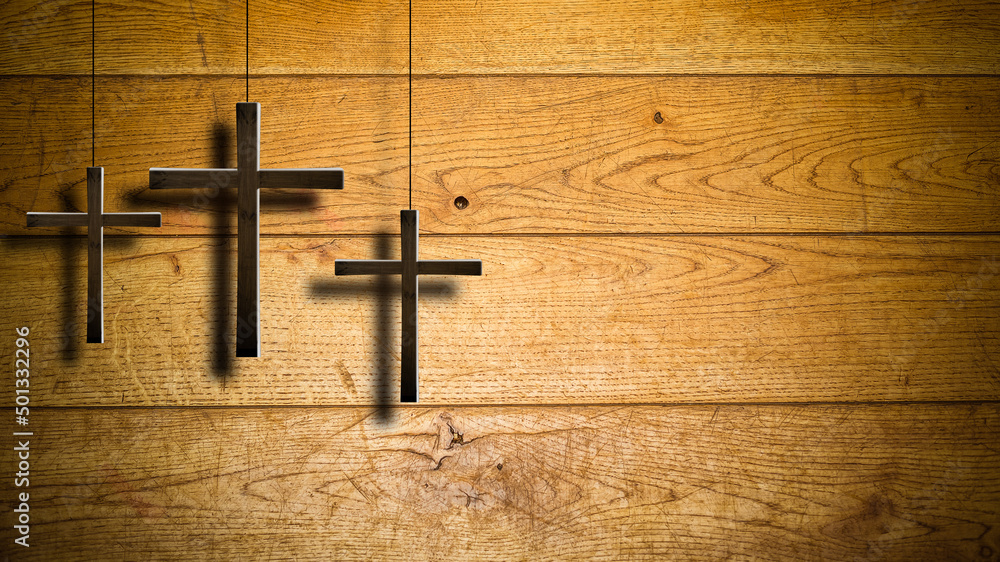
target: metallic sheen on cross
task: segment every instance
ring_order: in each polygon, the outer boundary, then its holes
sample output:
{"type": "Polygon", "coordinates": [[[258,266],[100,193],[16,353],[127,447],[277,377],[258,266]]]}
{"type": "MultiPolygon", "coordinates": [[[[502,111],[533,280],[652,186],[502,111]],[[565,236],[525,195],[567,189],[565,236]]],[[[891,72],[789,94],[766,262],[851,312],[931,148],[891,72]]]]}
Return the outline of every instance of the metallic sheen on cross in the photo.
{"type": "Polygon", "coordinates": [[[402,309],[401,402],[418,402],[418,316],[417,311],[418,289],[418,275],[482,275],[482,262],[478,260],[419,260],[418,237],[418,227],[419,215],[417,210],[401,210],[401,260],[335,260],[335,275],[401,275],[402,293],[402,309]]]}
{"type": "Polygon", "coordinates": [[[241,357],[260,357],[261,346],[260,333],[259,225],[259,188],[274,188],[343,189],[344,173],[342,168],[289,169],[260,169],[260,104],[255,102],[237,103],[237,168],[198,169],[180,168],[149,168],[150,189],[225,187],[234,185],[238,186],[237,284],[236,356],[241,357]]]}

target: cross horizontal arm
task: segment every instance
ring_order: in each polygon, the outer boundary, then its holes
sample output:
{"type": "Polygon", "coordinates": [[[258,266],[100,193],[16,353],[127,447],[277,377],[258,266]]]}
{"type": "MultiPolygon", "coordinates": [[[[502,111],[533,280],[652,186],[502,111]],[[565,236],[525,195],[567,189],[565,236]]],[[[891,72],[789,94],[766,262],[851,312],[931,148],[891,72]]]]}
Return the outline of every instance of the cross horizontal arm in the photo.
{"type": "Polygon", "coordinates": [[[121,227],[125,226],[148,227],[161,227],[161,214],[158,212],[137,212],[135,213],[106,213],[102,214],[103,225],[109,227],[121,227]]]}
{"type": "MultiPolygon", "coordinates": [[[[137,213],[101,213],[103,226],[114,227],[134,226],[141,227],[161,227],[161,214],[157,212],[139,212],[137,213]]],[[[41,212],[27,214],[27,227],[56,226],[88,226],[87,213],[60,213],[41,212]]]]}
{"type": "Polygon", "coordinates": [[[337,259],[335,262],[335,275],[400,275],[402,271],[402,266],[400,260],[345,260],[337,259]]]}
{"type": "MultiPolygon", "coordinates": [[[[482,260],[417,260],[417,275],[457,275],[478,276],[482,275],[482,260]]],[[[337,259],[335,263],[335,275],[371,275],[386,274],[399,275],[402,271],[401,261],[397,260],[343,260],[337,259]]]]}
{"type": "Polygon", "coordinates": [[[33,227],[56,226],[88,226],[88,215],[85,213],[61,212],[29,212],[27,215],[27,227],[33,227]]]}
{"type": "Polygon", "coordinates": [[[417,271],[418,275],[465,275],[478,276],[482,275],[482,264],[481,260],[417,260],[417,271]]]}
{"type": "Polygon", "coordinates": [[[259,174],[259,187],[263,189],[280,188],[295,189],[299,188],[314,189],[343,189],[344,181],[344,173],[342,168],[312,168],[310,169],[260,169],[259,174]]]}
{"type": "MultiPolygon", "coordinates": [[[[236,187],[238,174],[237,168],[211,168],[207,169],[187,168],[149,168],[150,189],[236,187]]],[[[276,188],[335,189],[343,189],[344,181],[344,173],[342,168],[316,168],[312,169],[259,169],[259,188],[268,189],[276,188]]]]}

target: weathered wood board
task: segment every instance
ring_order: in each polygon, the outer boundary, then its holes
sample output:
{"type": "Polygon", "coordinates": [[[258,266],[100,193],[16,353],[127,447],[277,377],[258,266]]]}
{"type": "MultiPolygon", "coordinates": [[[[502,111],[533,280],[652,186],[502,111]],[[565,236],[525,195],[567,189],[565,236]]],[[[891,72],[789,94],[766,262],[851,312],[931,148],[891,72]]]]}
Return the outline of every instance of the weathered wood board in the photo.
{"type": "MultiPolygon", "coordinates": [[[[569,73],[649,73],[996,74],[1000,68],[1000,54],[995,48],[1000,31],[995,4],[987,0],[948,2],[832,0],[820,4],[801,0],[731,2],[727,0],[614,0],[610,1],[516,0],[488,3],[471,0],[418,0],[413,3],[413,72],[420,74],[569,73]]],[[[323,2],[295,3],[253,0],[250,7],[250,57],[252,74],[403,74],[407,72],[408,15],[406,2],[323,2]]],[[[96,2],[99,72],[110,74],[244,74],[246,67],[246,3],[215,0],[197,2],[137,0],[125,5],[96,2]]],[[[2,11],[6,40],[0,43],[0,59],[6,62],[2,74],[90,74],[91,4],[69,0],[41,2],[14,0],[2,11]]]]}
{"type": "MultiPolygon", "coordinates": [[[[660,559],[991,559],[1000,549],[1000,453],[995,446],[1000,428],[1000,410],[996,404],[976,405],[882,405],[607,407],[366,408],[164,409],[129,408],[36,410],[36,436],[31,439],[31,548],[18,551],[15,560],[182,559],[196,553],[200,560],[269,559],[485,559],[526,560],[581,558],[603,560],[660,559]]],[[[8,524],[0,529],[3,544],[11,544],[13,529],[8,524]]],[[[0,503],[0,517],[10,521],[12,503],[0,503]]],[[[5,450],[11,450],[9,434],[2,436],[5,450]]]]}
{"type": "MultiPolygon", "coordinates": [[[[0,424],[1,466],[17,466],[12,431],[31,430],[31,549],[15,545],[13,472],[0,480],[0,558],[15,560],[454,559],[562,559],[995,560],[1000,552],[1000,340],[1000,19],[995,1],[725,0],[451,0],[413,3],[413,60],[410,66],[406,2],[249,2],[243,0],[95,2],[95,82],[91,83],[91,2],[13,0],[0,8],[0,363],[13,365],[16,327],[31,326],[30,424],[0,424]],[[149,191],[148,168],[235,166],[235,105],[239,101],[261,102],[261,165],[266,168],[344,167],[343,193],[279,190],[261,193],[262,359],[234,359],[236,191],[217,184],[181,194],[149,191]],[[408,72],[413,68],[413,204],[421,213],[421,257],[483,259],[484,277],[421,279],[420,406],[399,408],[399,280],[334,277],[334,259],[399,258],[398,216],[408,202],[408,72]],[[163,227],[154,235],[135,228],[108,227],[104,255],[106,344],[85,345],[86,239],[75,228],[26,229],[27,211],[83,211],[93,131],[97,165],[106,167],[106,212],[162,211],[163,227]],[[90,87],[96,87],[96,126],[91,126],[90,87]]],[[[7,390],[0,399],[9,416],[17,395],[7,390]]]]}
{"type": "MultiPolygon", "coordinates": [[[[868,400],[979,400],[1000,398],[1000,242],[994,236],[976,237],[439,237],[423,236],[420,255],[426,259],[477,258],[484,262],[483,277],[423,277],[421,283],[421,401],[432,404],[514,404],[868,400]]],[[[0,334],[26,323],[31,328],[39,405],[365,404],[398,398],[400,307],[398,275],[384,280],[334,277],[334,259],[399,259],[398,237],[351,239],[261,238],[262,359],[234,360],[235,239],[109,237],[105,254],[106,345],[81,345],[79,330],[85,318],[84,239],[0,239],[0,249],[9,260],[3,276],[9,310],[0,334]],[[23,274],[43,263],[45,276],[23,274]]],[[[3,342],[4,357],[13,357],[12,339],[3,342]]]]}
{"type": "MultiPolygon", "coordinates": [[[[414,200],[424,232],[483,233],[979,232],[1000,230],[1000,78],[507,77],[419,79],[414,82],[414,200]],[[460,195],[470,202],[464,210],[453,203],[460,195]]],[[[344,192],[318,193],[304,190],[262,193],[262,234],[365,234],[398,227],[398,210],[408,205],[406,78],[268,78],[256,86],[254,99],[262,103],[262,168],[344,167],[344,192]]],[[[234,223],[235,189],[212,184],[191,192],[150,192],[148,173],[150,167],[235,167],[235,102],[243,100],[242,82],[234,78],[131,77],[100,82],[97,161],[106,168],[107,208],[113,211],[161,211],[164,234],[213,234],[234,223]]],[[[24,212],[82,210],[84,167],[90,165],[89,79],[10,78],[0,80],[0,202],[0,228],[6,234],[25,233],[24,212]]]]}

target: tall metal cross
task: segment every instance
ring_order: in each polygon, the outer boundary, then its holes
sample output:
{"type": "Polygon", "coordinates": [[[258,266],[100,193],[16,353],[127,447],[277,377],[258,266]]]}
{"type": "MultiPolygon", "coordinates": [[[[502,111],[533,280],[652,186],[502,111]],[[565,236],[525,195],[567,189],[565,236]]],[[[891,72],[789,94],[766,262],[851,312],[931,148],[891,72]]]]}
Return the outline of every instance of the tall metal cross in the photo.
{"type": "Polygon", "coordinates": [[[335,275],[401,275],[402,299],[401,402],[418,402],[418,316],[417,312],[418,290],[418,275],[482,275],[482,262],[478,260],[420,260],[418,256],[418,227],[419,215],[417,210],[401,210],[401,260],[335,260],[335,275]]]}
{"type": "Polygon", "coordinates": [[[237,323],[236,356],[241,357],[260,357],[260,313],[259,244],[259,188],[274,188],[342,189],[344,174],[342,168],[289,169],[260,169],[260,104],[255,102],[236,103],[237,119],[237,168],[196,169],[182,168],[150,168],[149,173],[151,189],[187,188],[215,185],[222,187],[236,184],[238,188],[237,275],[237,323]]]}
{"type": "Polygon", "coordinates": [[[87,213],[43,212],[27,212],[27,227],[63,226],[88,226],[88,296],[87,343],[104,343],[103,300],[103,226],[161,227],[161,216],[159,212],[103,213],[103,184],[104,172],[103,167],[87,167],[87,213]]]}

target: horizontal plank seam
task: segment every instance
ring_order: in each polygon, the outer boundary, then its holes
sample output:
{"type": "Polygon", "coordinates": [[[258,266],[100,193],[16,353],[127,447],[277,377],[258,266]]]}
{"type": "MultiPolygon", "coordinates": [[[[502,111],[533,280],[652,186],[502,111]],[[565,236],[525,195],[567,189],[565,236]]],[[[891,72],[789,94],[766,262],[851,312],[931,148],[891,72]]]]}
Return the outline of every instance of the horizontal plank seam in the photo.
{"type": "MultiPolygon", "coordinates": [[[[420,231],[421,237],[499,238],[579,238],[583,237],[600,238],[634,238],[715,237],[721,238],[736,237],[865,237],[869,238],[884,237],[992,237],[1000,236],[1000,231],[942,231],[900,232],[896,231],[876,232],[691,232],[675,233],[671,232],[641,233],[571,232],[536,233],[432,233],[420,231]]],[[[308,233],[298,234],[288,233],[260,234],[260,238],[291,239],[334,238],[398,238],[398,234],[385,234],[365,232],[347,232],[341,231],[334,233],[308,233]]],[[[235,239],[237,235],[200,234],[105,234],[104,238],[163,238],[235,239]]],[[[0,239],[58,239],[87,238],[86,234],[11,234],[0,235],[0,239]]]]}
{"type": "MultiPolygon", "coordinates": [[[[846,406],[881,407],[896,406],[921,406],[950,407],[989,405],[1000,405],[1000,399],[986,399],[982,400],[947,400],[863,401],[767,401],[735,402],[649,402],[615,403],[503,403],[436,404],[424,402],[416,404],[392,405],[387,409],[476,408],[550,408],[609,407],[662,407],[666,408],[689,407],[813,407],[846,406]]],[[[270,409],[353,409],[364,408],[379,409],[379,406],[368,404],[311,404],[305,405],[283,404],[272,405],[86,405],[64,406],[34,406],[33,410],[171,410],[226,409],[247,410],[270,409]]]]}
{"type": "MultiPolygon", "coordinates": [[[[778,73],[630,73],[612,73],[608,72],[578,73],[469,73],[413,74],[415,80],[432,79],[501,78],[709,78],[820,78],[826,79],[857,78],[1000,78],[1000,74],[978,73],[778,73]]],[[[246,79],[246,74],[224,73],[155,73],[98,73],[97,77],[123,79],[146,78],[195,78],[246,79]]],[[[396,78],[405,79],[409,76],[405,73],[275,73],[273,74],[251,74],[249,78],[396,78]]],[[[90,78],[90,73],[71,74],[65,73],[42,73],[40,74],[0,74],[0,79],[34,78],[63,79],[90,78]]]]}

